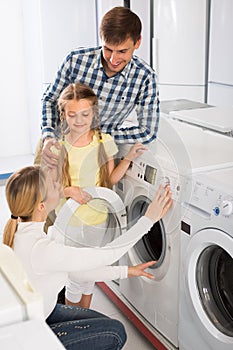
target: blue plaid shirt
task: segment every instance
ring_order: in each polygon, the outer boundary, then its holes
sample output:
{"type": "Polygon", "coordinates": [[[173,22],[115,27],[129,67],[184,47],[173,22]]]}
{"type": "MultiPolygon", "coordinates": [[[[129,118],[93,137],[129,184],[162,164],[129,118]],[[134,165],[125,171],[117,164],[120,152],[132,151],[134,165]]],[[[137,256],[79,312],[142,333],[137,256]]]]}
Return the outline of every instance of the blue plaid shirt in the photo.
{"type": "Polygon", "coordinates": [[[156,138],[159,121],[159,101],[156,92],[156,75],[152,68],[142,60],[134,55],[130,61],[123,70],[112,77],[108,77],[105,72],[101,60],[102,50],[99,46],[98,48],[84,48],[73,51],[67,56],[58,71],[54,82],[49,85],[43,96],[42,125],[42,135],[43,139],[47,137],[54,137],[56,130],[60,123],[60,119],[57,109],[57,100],[62,90],[71,83],[78,82],[83,83],[91,87],[98,97],[100,119],[101,123],[101,130],[105,133],[111,134],[114,138],[116,143],[133,143],[138,142],[147,143],[156,138]],[[127,118],[129,119],[136,115],[136,123],[124,123],[127,118]]]}

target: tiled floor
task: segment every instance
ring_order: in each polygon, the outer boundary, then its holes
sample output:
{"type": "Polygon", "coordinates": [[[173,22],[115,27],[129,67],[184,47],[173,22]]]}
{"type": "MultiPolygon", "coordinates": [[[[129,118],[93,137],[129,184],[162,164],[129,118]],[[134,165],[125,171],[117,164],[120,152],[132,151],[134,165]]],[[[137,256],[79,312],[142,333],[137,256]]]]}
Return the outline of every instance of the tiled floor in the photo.
{"type": "MultiPolygon", "coordinates": [[[[126,350],[151,350],[155,349],[147,340],[121,312],[113,303],[103,292],[98,286],[96,286],[91,307],[96,310],[101,312],[113,318],[120,320],[125,326],[127,333],[128,338],[126,344],[124,348],[126,350]]],[[[6,203],[5,194],[5,186],[1,184],[0,189],[0,239],[2,242],[2,235],[4,226],[9,217],[10,213],[6,203]]]]}

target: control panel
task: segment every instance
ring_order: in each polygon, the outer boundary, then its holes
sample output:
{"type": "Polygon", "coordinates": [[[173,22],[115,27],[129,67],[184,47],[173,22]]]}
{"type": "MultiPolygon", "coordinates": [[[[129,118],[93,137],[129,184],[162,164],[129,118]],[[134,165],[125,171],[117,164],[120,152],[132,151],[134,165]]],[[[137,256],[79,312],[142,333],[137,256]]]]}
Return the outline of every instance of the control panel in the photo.
{"type": "Polygon", "coordinates": [[[190,206],[199,210],[203,211],[206,215],[220,217],[233,217],[233,195],[221,190],[219,186],[214,183],[210,183],[207,176],[205,181],[204,178],[198,177],[200,178],[187,179],[186,185],[186,189],[192,187],[190,199],[186,197],[185,202],[190,206]]]}
{"type": "Polygon", "coordinates": [[[135,181],[140,185],[144,187],[147,187],[149,192],[153,193],[156,191],[160,184],[163,184],[164,186],[169,185],[172,192],[172,196],[174,200],[179,200],[181,187],[181,178],[176,169],[173,165],[166,160],[158,157],[152,161],[141,157],[132,162],[126,174],[126,178],[128,179],[132,178],[135,181]]]}

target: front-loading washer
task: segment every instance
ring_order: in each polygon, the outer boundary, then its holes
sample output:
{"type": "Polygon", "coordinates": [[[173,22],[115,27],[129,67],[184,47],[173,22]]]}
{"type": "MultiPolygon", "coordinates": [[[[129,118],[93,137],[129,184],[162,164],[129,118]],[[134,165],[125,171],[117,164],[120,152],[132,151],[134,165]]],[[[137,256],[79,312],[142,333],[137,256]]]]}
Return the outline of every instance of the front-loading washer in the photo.
{"type": "Polygon", "coordinates": [[[207,350],[229,350],[233,348],[233,168],[228,168],[187,178],[186,188],[192,189],[192,195],[188,194],[182,205],[184,216],[182,221],[181,244],[180,301],[179,314],[179,350],[194,350],[198,349],[207,350]]]}
{"type": "MultiPolygon", "coordinates": [[[[178,311],[179,299],[179,282],[180,240],[180,225],[182,218],[181,205],[186,184],[185,180],[187,175],[233,166],[233,139],[219,134],[197,128],[191,125],[167,118],[161,117],[158,136],[156,141],[148,145],[148,151],[133,161],[125,176],[116,186],[116,191],[122,199],[126,207],[128,228],[143,214],[161,182],[170,184],[174,201],[173,206],[166,216],[149,231],[123,258],[121,263],[133,264],[153,260],[157,260],[156,264],[148,270],[154,275],[154,280],[149,280],[142,277],[120,281],[120,293],[128,300],[138,313],[168,340],[174,347],[178,347],[178,325],[179,315],[178,311]]],[[[119,157],[122,158],[126,154],[130,146],[124,144],[120,148],[119,157]]]]}
{"type": "Polygon", "coordinates": [[[119,262],[123,265],[134,265],[153,260],[157,261],[148,271],[154,275],[154,279],[150,280],[144,277],[124,280],[120,280],[119,288],[120,292],[149,323],[173,344],[177,347],[178,307],[179,241],[180,229],[180,207],[179,203],[180,189],[181,185],[176,172],[171,169],[167,169],[161,165],[162,160],[156,164],[146,163],[143,157],[139,170],[133,163],[132,171],[137,170],[142,181],[146,182],[143,186],[128,173],[124,179],[118,184],[117,189],[119,195],[122,190],[126,193],[124,200],[127,211],[128,228],[136,222],[138,218],[144,214],[155,193],[160,183],[165,184],[169,182],[172,189],[174,202],[173,207],[164,218],[155,224],[151,229],[119,262]]]}

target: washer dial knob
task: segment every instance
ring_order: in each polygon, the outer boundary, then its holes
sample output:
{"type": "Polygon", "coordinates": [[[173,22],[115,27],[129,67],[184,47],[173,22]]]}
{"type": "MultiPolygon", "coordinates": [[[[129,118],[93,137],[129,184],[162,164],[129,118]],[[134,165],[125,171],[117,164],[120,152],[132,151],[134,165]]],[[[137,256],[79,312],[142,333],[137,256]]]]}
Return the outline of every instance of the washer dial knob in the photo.
{"type": "Polygon", "coordinates": [[[227,200],[223,200],[220,206],[220,213],[223,215],[228,216],[232,214],[233,210],[233,203],[231,201],[227,200]]]}
{"type": "Polygon", "coordinates": [[[165,187],[169,185],[170,185],[170,180],[168,176],[164,176],[161,180],[161,184],[165,187]]]}

